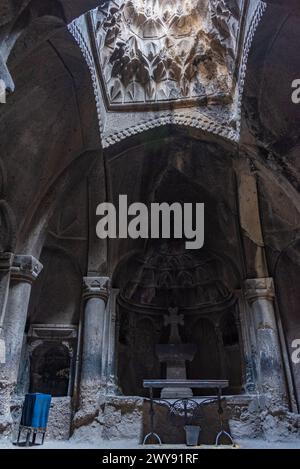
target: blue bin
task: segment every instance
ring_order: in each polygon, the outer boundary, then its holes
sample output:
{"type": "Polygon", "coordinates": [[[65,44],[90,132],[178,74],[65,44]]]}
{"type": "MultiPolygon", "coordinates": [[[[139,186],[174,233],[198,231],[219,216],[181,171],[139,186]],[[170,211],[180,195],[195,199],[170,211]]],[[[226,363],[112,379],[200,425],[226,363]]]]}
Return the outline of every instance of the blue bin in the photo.
{"type": "Polygon", "coordinates": [[[48,420],[52,396],[39,393],[34,394],[27,394],[25,397],[25,401],[23,407],[21,422],[21,426],[30,427],[36,429],[46,429],[48,424],[48,420]]]}

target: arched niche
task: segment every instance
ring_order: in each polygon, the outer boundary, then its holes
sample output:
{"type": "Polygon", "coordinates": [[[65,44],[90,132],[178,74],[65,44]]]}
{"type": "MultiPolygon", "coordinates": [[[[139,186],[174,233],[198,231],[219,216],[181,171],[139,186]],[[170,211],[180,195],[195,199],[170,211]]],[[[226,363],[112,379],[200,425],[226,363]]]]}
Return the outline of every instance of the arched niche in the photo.
{"type": "MultiPolygon", "coordinates": [[[[82,273],[76,261],[63,249],[46,246],[43,250],[40,258],[43,265],[42,273],[33,284],[31,294],[25,331],[25,338],[22,351],[22,357],[18,375],[18,393],[28,392],[28,386],[36,391],[46,386],[50,389],[50,382],[46,385],[45,374],[41,373],[41,368],[46,367],[46,363],[41,363],[36,354],[36,346],[41,345],[38,349],[43,356],[42,360],[50,360],[50,355],[44,357],[45,351],[49,349],[54,357],[58,353],[57,358],[58,362],[62,361],[63,350],[70,348],[69,352],[73,356],[77,349],[77,330],[79,322],[81,303],[82,281],[82,273]],[[36,373],[37,381],[33,376],[32,365],[36,373]],[[29,386],[29,381],[34,384],[29,386]],[[39,374],[43,377],[38,378],[39,374]]],[[[73,366],[69,363],[65,368],[71,369],[70,389],[64,394],[58,379],[57,384],[60,394],[64,395],[72,394],[74,373],[73,366]]],[[[56,392],[53,386],[53,395],[56,396],[56,392]]]]}
{"type": "MultiPolygon", "coordinates": [[[[174,241],[158,241],[154,246],[150,243],[143,253],[136,253],[120,265],[120,270],[115,278],[123,279],[117,301],[118,345],[118,374],[121,390],[126,395],[147,395],[142,386],[143,379],[166,379],[166,365],[158,360],[157,345],[169,344],[170,327],[165,323],[170,305],[178,307],[180,315],[184,316],[184,323],[178,327],[183,344],[194,344],[197,350],[192,362],[187,365],[187,379],[228,379],[230,384],[228,393],[239,394],[242,389],[242,338],[239,330],[238,305],[232,285],[228,285],[227,279],[234,276],[234,271],[230,272],[230,263],[223,265],[222,257],[207,250],[200,250],[192,253],[185,250],[183,245],[174,241]]],[[[205,390],[195,394],[205,394],[211,391],[205,390]]]]}
{"type": "Polygon", "coordinates": [[[69,395],[69,385],[71,377],[71,362],[72,356],[67,346],[61,343],[47,342],[43,342],[34,349],[30,357],[30,387],[29,391],[33,393],[43,393],[50,394],[54,397],[63,397],[69,395]]]}

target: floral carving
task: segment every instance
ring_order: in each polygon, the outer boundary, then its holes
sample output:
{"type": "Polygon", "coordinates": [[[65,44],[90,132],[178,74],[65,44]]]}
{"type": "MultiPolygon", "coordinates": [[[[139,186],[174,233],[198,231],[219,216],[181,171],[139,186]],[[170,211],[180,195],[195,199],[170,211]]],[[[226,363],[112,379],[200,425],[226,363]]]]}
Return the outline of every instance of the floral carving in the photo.
{"type": "Polygon", "coordinates": [[[230,101],[233,84],[233,74],[236,54],[240,12],[240,0],[113,0],[101,3],[97,13],[96,35],[99,52],[101,68],[107,94],[111,104],[167,102],[177,100],[196,100],[200,103],[226,103],[230,101]]]}

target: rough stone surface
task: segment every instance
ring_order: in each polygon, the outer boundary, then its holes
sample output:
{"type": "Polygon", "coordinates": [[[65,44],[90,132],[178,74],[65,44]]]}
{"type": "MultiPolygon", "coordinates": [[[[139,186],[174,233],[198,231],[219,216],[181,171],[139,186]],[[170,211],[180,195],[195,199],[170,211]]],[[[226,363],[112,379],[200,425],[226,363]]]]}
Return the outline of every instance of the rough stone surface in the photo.
{"type": "Polygon", "coordinates": [[[299,424],[300,422],[298,414],[294,414],[288,411],[286,406],[279,405],[274,402],[270,396],[266,398],[254,398],[246,402],[241,401],[238,405],[231,403],[231,416],[229,422],[230,431],[235,439],[240,439],[255,438],[253,439],[263,438],[269,442],[282,442],[299,438],[299,424]]]}
{"type": "Polygon", "coordinates": [[[0,435],[7,436],[10,432],[13,421],[10,411],[12,394],[13,394],[14,385],[10,382],[1,379],[0,384],[0,435]]]}
{"type": "Polygon", "coordinates": [[[47,435],[50,439],[59,440],[69,440],[71,430],[72,414],[71,397],[64,397],[60,398],[56,397],[57,398],[52,398],[52,401],[49,415],[48,430],[47,435]]]}
{"type": "Polygon", "coordinates": [[[112,441],[121,440],[129,440],[136,444],[141,443],[143,427],[143,399],[139,398],[121,397],[107,397],[99,406],[93,421],[86,425],[86,421],[91,421],[91,413],[85,418],[83,409],[73,423],[74,427],[74,432],[72,436],[72,441],[81,442],[98,441],[100,442],[106,440],[112,441]]]}

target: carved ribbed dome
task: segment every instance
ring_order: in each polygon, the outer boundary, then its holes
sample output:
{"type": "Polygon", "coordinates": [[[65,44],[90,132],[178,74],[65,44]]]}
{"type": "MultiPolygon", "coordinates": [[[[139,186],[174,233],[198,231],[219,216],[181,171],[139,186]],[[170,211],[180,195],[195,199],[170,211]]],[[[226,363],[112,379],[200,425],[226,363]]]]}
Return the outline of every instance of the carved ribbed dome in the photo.
{"type": "Polygon", "coordinates": [[[192,251],[188,252],[184,250],[182,243],[171,242],[161,244],[159,248],[149,248],[146,253],[134,259],[136,267],[135,271],[122,290],[121,295],[122,301],[137,306],[158,309],[164,309],[173,303],[182,308],[205,308],[225,303],[231,300],[232,296],[228,289],[223,283],[220,268],[220,263],[212,254],[202,251],[192,251]]]}
{"type": "Polygon", "coordinates": [[[209,99],[213,96],[213,101],[226,103],[231,95],[235,57],[237,47],[240,10],[238,2],[224,3],[223,1],[193,0],[116,0],[103,3],[98,10],[96,33],[102,72],[108,99],[111,104],[146,103],[187,99],[209,99]]]}

